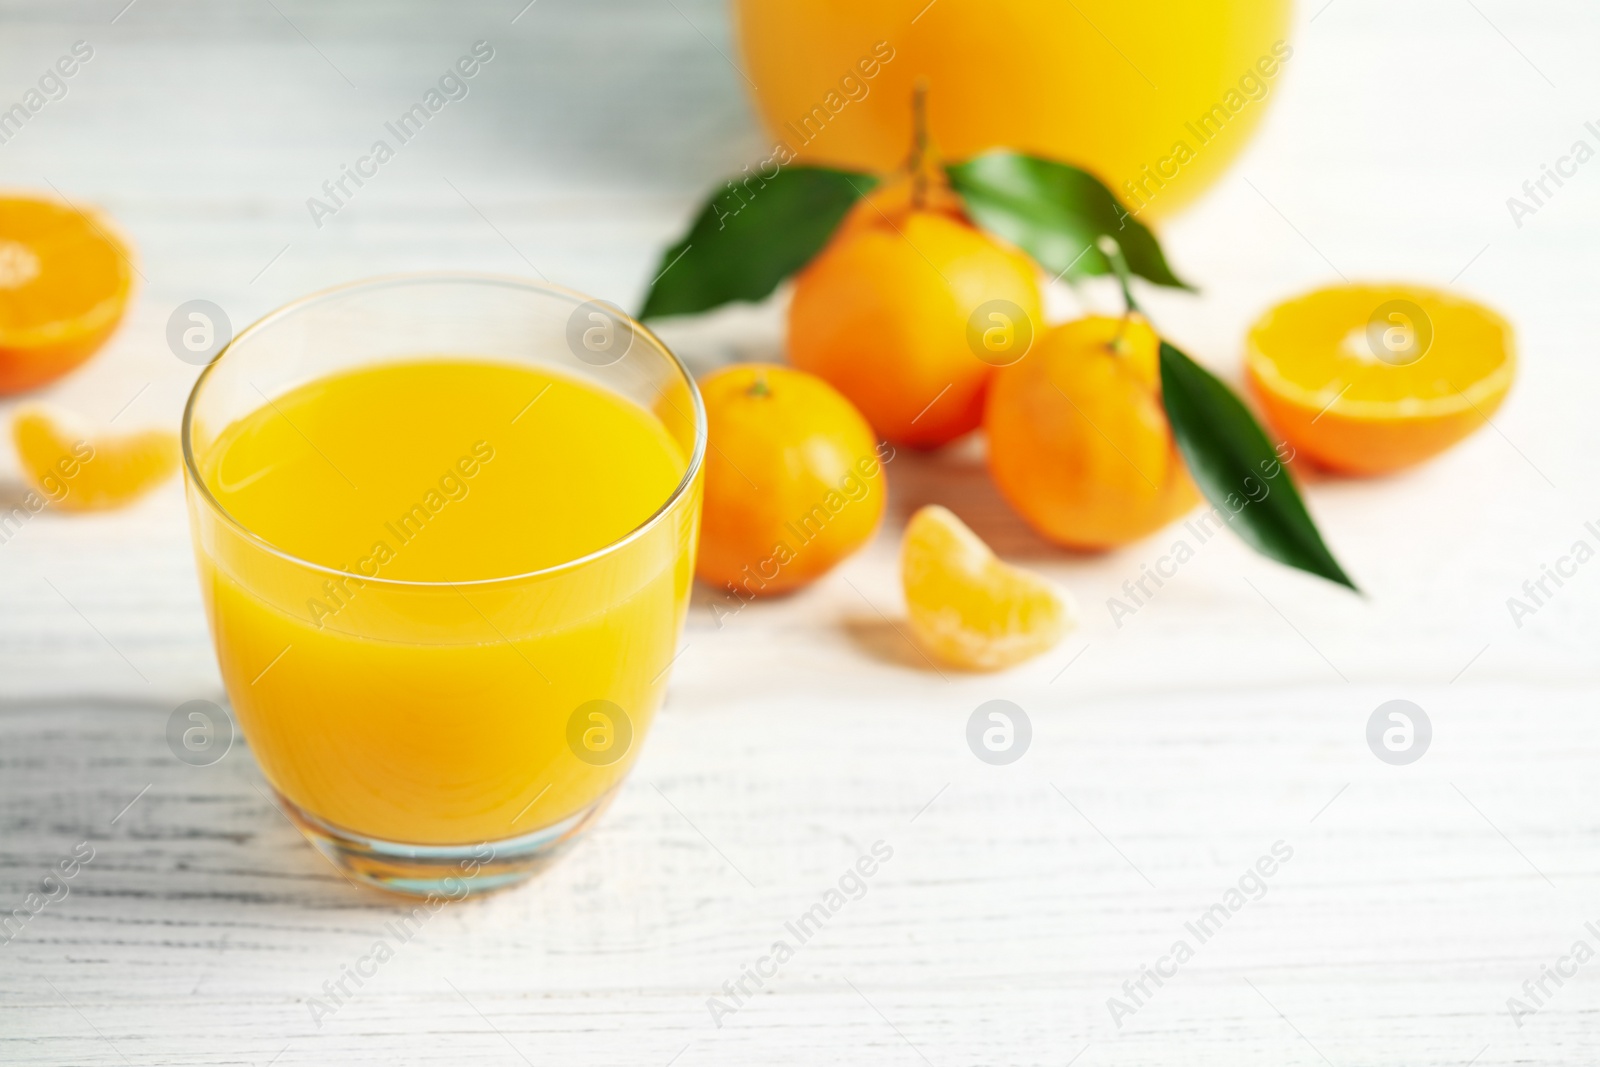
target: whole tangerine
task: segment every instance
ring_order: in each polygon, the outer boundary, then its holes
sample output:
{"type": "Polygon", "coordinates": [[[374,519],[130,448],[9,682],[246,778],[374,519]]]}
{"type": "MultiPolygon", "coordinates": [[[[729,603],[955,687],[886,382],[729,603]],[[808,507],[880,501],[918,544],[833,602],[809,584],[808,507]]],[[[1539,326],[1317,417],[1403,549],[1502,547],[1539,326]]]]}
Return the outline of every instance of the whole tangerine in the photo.
{"type": "Polygon", "coordinates": [[[909,195],[903,184],[892,184],[858,204],[825,249],[799,274],[789,311],[788,338],[790,363],[826,379],[859,408],[879,435],[896,444],[925,449],[942,446],[976,429],[982,420],[984,397],[995,368],[1024,352],[1042,321],[1036,265],[1026,255],[977,230],[958,212],[953,195],[936,184],[924,195],[909,195]]]}
{"type": "Polygon", "coordinates": [[[883,465],[893,454],[883,455],[866,420],[836,389],[811,374],[774,364],[739,364],[716,371],[701,381],[708,431],[703,512],[696,571],[700,580],[744,598],[790,592],[816,580],[870,540],[882,517],[888,495],[883,465]]]}
{"type": "Polygon", "coordinates": [[[1091,316],[1054,327],[1038,340],[1022,360],[997,372],[985,411],[989,469],[1004,498],[1040,535],[1063,546],[1083,550],[1107,550],[1147,535],[1190,509],[1198,499],[1168,422],[1160,395],[1159,338],[1140,316],[1122,318],[1091,316]]]}

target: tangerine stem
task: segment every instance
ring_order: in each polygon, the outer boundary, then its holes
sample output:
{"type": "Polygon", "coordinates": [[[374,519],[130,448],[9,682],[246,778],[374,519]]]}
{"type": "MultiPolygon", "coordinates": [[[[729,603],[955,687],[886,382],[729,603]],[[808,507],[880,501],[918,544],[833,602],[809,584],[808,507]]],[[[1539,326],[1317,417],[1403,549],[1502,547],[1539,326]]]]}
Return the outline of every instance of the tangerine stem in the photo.
{"type": "Polygon", "coordinates": [[[761,397],[771,395],[771,390],[764,371],[759,371],[746,392],[748,396],[761,397]]]}
{"type": "Polygon", "coordinates": [[[1133,313],[1132,308],[1124,311],[1121,317],[1117,331],[1107,346],[1112,353],[1118,355],[1122,354],[1122,342],[1133,313]]]}
{"type": "Polygon", "coordinates": [[[1130,281],[1130,270],[1119,244],[1110,235],[1101,235],[1095,244],[1111,266],[1118,280],[1125,303],[1124,311],[1116,333],[1108,344],[1108,348],[1114,353],[1120,354],[1122,341],[1133,313],[1141,311],[1132,295],[1130,281]]]}
{"type": "Polygon", "coordinates": [[[1108,262],[1117,278],[1125,303],[1125,314],[1141,310],[1132,295],[1130,283],[1130,270],[1125,257],[1117,241],[1108,234],[1103,234],[1096,240],[1096,246],[1108,262]]]}
{"type": "Polygon", "coordinates": [[[927,110],[928,85],[926,77],[919,77],[914,85],[912,105],[913,115],[913,143],[908,164],[913,181],[912,204],[915,209],[921,210],[926,204],[928,183],[925,168],[928,147],[927,110]]]}

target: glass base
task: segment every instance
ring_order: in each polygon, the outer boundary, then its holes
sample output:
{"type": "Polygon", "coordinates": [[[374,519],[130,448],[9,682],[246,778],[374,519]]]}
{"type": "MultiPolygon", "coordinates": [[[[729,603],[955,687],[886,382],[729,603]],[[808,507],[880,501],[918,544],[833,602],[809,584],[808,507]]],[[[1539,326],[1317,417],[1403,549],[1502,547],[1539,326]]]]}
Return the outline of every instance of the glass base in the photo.
{"type": "Polygon", "coordinates": [[[332,825],[305,811],[273,789],[281,807],[311,843],[349,879],[404,895],[458,899],[506,888],[534,876],[560,856],[569,844],[594,822],[615,795],[615,786],[587,808],[559,822],[518,837],[468,845],[406,845],[358,835],[332,825]]]}

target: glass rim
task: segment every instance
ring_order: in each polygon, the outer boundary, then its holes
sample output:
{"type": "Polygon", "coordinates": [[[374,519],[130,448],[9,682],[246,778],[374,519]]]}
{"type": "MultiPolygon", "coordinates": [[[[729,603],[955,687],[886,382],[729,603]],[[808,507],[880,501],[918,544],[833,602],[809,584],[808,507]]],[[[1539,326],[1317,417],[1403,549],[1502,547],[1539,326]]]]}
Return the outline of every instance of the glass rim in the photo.
{"type": "MultiPolygon", "coordinates": [[[[418,283],[464,284],[516,289],[574,299],[578,305],[596,299],[569,287],[512,275],[465,271],[415,271],[374,276],[327,287],[298,298],[263,315],[235,334],[198,374],[186,401],[180,427],[180,442],[186,478],[205,506],[253,546],[296,566],[336,577],[348,577],[352,572],[304,559],[270,542],[236,518],[215,497],[199,471],[193,445],[193,424],[198,397],[212,372],[239,342],[310,306],[357,291],[418,283]]],[[[547,577],[602,559],[640,538],[665,519],[691,488],[703,465],[708,439],[708,426],[703,401],[694,376],[671,349],[638,320],[616,308],[635,335],[641,335],[666,359],[688,388],[693,408],[694,446],[682,478],[659,507],[627,533],[587,554],[541,568],[511,575],[458,581],[398,579],[360,575],[361,582],[412,590],[491,586],[547,577]]]]}

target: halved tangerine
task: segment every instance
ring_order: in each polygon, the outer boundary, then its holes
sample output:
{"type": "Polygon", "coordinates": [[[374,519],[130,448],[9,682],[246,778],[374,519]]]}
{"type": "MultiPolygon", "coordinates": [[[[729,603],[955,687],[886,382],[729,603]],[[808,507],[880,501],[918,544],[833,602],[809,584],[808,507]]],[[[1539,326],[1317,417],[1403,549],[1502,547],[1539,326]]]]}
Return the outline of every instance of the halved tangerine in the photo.
{"type": "Polygon", "coordinates": [[[0,395],[27,391],[60,377],[89,358],[103,345],[122,318],[132,287],[133,268],[129,246],[99,214],[55,200],[23,195],[0,196],[0,395]]]}
{"type": "Polygon", "coordinates": [[[1353,474],[1383,474],[1435,456],[1483,426],[1501,404],[1513,381],[1516,361],[1512,328],[1500,315],[1482,305],[1447,292],[1409,284],[1366,284],[1327,287],[1275,306],[1254,324],[1247,337],[1246,374],[1273,427],[1297,450],[1328,469],[1353,474]]]}

